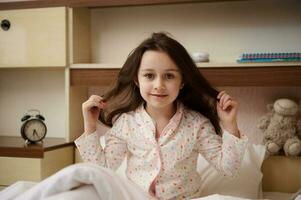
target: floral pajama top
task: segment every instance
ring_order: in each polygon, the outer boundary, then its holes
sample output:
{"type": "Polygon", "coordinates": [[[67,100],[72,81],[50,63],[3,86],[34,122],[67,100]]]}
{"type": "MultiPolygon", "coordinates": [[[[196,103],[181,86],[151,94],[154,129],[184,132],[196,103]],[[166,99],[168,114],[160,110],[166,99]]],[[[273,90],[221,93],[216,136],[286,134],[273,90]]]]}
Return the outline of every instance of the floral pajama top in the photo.
{"type": "Polygon", "coordinates": [[[242,133],[240,139],[227,132],[223,131],[222,137],[216,134],[215,130],[210,121],[199,113],[185,108],[182,103],[178,103],[177,110],[175,114],[164,129],[157,140],[155,137],[156,133],[155,123],[145,110],[143,104],[134,111],[122,114],[115,122],[112,128],[105,133],[106,144],[104,149],[100,143],[100,135],[97,131],[88,135],[83,134],[75,142],[82,158],[86,162],[90,162],[116,170],[127,155],[127,165],[126,174],[128,178],[146,191],[154,188],[156,197],[160,199],[181,199],[197,197],[200,191],[201,179],[196,169],[199,153],[220,172],[225,176],[234,176],[238,170],[243,157],[245,148],[247,143],[247,137],[242,133]]]}

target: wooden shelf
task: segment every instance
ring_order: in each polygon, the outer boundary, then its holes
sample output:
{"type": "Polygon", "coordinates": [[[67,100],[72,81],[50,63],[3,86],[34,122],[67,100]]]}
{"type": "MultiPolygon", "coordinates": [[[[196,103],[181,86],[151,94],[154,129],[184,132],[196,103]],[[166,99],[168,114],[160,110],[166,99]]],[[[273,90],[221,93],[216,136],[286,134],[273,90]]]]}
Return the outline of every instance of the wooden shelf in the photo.
{"type": "MultiPolygon", "coordinates": [[[[301,63],[259,63],[237,64],[236,63],[218,64],[201,63],[197,65],[203,74],[213,86],[270,86],[268,87],[277,86],[301,86],[301,63]]],[[[70,81],[71,86],[110,86],[116,78],[119,71],[119,69],[116,65],[94,64],[77,64],[71,66],[70,81]],[[109,66],[106,69],[105,66],[109,66]]]]}
{"type": "Polygon", "coordinates": [[[31,8],[54,7],[62,6],[71,7],[103,7],[126,6],[130,6],[149,5],[172,4],[186,3],[205,2],[213,2],[236,1],[243,1],[241,0],[121,0],[123,1],[117,0],[21,0],[5,0],[7,1],[2,1],[0,4],[0,10],[17,9],[31,8]]]}
{"type": "Polygon", "coordinates": [[[73,145],[73,142],[66,142],[65,139],[61,138],[44,138],[43,143],[31,144],[26,145],[21,137],[1,136],[0,137],[0,156],[5,157],[17,157],[38,158],[43,158],[45,152],[60,148],[62,147],[71,146],[73,145]]]}
{"type": "MultiPolygon", "coordinates": [[[[227,67],[234,68],[241,68],[250,67],[254,68],[259,67],[290,67],[292,66],[301,67],[301,62],[277,62],[257,63],[217,63],[206,62],[202,63],[197,63],[198,68],[229,68],[227,67]]],[[[72,69],[120,69],[121,65],[119,64],[105,63],[81,63],[77,64],[73,64],[69,67],[72,69]]]]}

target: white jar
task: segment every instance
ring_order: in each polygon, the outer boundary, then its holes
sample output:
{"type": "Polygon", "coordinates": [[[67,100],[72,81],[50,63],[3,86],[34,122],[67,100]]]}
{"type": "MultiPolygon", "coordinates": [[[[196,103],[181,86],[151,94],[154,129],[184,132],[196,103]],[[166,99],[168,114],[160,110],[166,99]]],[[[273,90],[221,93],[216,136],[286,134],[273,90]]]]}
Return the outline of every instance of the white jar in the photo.
{"type": "Polygon", "coordinates": [[[209,54],[206,52],[193,52],[191,55],[191,56],[193,60],[193,61],[197,63],[198,62],[209,62],[209,54]]]}

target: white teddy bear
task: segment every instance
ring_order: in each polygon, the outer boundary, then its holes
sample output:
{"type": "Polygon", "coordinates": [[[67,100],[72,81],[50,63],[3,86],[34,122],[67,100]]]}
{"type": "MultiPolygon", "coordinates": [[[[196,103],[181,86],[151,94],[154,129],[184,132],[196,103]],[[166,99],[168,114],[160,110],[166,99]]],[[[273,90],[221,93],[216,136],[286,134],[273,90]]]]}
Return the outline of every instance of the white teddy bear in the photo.
{"type": "Polygon", "coordinates": [[[260,119],[258,124],[258,128],[262,130],[264,135],[264,143],[266,146],[267,153],[270,155],[274,155],[279,153],[279,151],[283,148],[285,155],[290,156],[298,156],[301,152],[301,142],[299,137],[301,136],[301,120],[297,120],[298,112],[298,104],[293,101],[289,99],[278,99],[273,104],[269,104],[267,107],[270,112],[265,115],[260,119]]]}

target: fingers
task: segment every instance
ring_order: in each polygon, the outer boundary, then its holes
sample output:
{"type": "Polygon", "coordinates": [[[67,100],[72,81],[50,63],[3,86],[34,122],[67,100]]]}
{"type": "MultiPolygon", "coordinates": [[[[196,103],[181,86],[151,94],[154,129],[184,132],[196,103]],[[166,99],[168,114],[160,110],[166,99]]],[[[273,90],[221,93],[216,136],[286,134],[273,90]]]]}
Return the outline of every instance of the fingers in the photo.
{"type": "Polygon", "coordinates": [[[219,92],[219,94],[217,95],[217,99],[220,100],[221,96],[227,92],[224,91],[223,91],[219,92]]]}
{"type": "Polygon", "coordinates": [[[231,106],[231,107],[235,107],[237,104],[237,102],[229,95],[224,91],[221,91],[218,95],[217,97],[218,101],[218,105],[219,105],[221,109],[225,110],[231,106]]]}
{"type": "Polygon", "coordinates": [[[103,102],[105,100],[103,98],[97,95],[91,95],[88,100],[99,102],[103,102]]]}
{"type": "Polygon", "coordinates": [[[83,109],[88,110],[89,110],[94,107],[96,107],[100,109],[103,109],[105,106],[105,102],[103,98],[97,95],[91,95],[87,101],[83,103],[83,109]]]}

